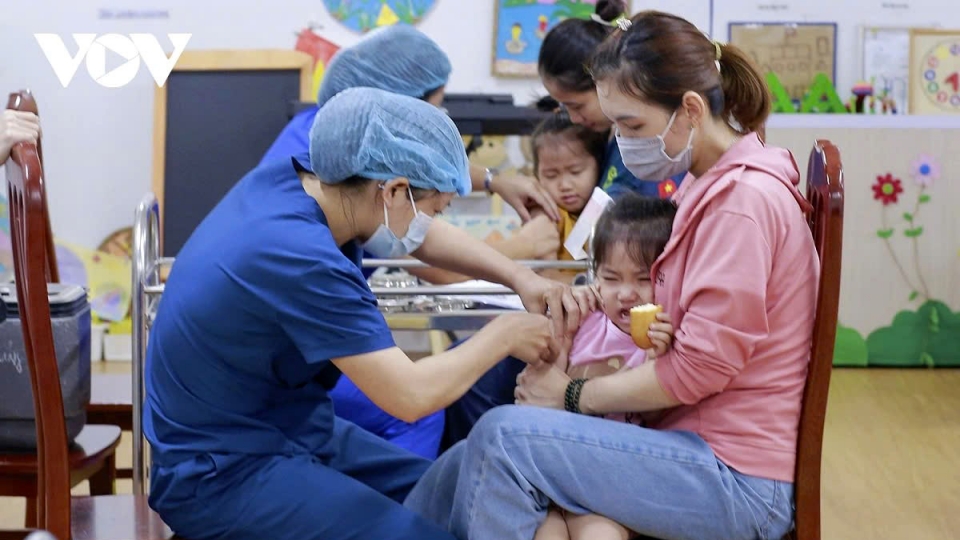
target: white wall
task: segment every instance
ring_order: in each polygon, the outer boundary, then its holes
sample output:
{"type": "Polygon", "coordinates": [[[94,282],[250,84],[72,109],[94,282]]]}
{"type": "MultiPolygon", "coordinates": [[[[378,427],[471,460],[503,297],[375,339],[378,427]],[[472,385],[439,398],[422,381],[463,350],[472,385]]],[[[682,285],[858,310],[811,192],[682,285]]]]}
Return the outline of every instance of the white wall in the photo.
{"type": "MultiPolygon", "coordinates": [[[[312,20],[324,25],[321,34],[344,47],[361,37],[330,19],[320,0],[166,0],[154,3],[129,2],[106,5],[88,0],[34,0],[30,2],[5,2],[0,11],[0,93],[28,87],[34,91],[42,109],[50,204],[55,234],[67,241],[93,247],[115,229],[129,225],[134,207],[145,191],[150,190],[153,82],[145,67],[128,87],[108,90],[91,81],[83,66],[67,90],[61,87],[32,35],[41,31],[67,35],[77,32],[108,33],[193,33],[188,49],[231,48],[293,48],[296,31],[312,20]],[[100,20],[102,8],[168,11],[169,19],[100,20]]],[[[656,8],[681,14],[721,40],[727,39],[726,23],[732,20],[838,21],[840,25],[839,87],[842,95],[858,78],[858,26],[862,24],[933,24],[960,27],[960,14],[951,0],[915,0],[899,2],[872,0],[781,0],[774,2],[751,0],[714,0],[712,10],[710,0],[634,0],[634,8],[656,8]]],[[[509,92],[524,104],[541,91],[537,80],[500,80],[489,75],[494,0],[442,0],[419,26],[448,52],[455,68],[448,90],[455,92],[509,92]]]]}

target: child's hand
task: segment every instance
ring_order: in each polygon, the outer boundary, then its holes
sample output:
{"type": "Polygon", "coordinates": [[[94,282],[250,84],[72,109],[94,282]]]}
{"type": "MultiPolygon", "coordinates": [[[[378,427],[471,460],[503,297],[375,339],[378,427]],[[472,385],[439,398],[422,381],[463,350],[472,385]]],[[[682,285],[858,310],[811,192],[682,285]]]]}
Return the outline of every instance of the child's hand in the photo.
{"type": "Polygon", "coordinates": [[[654,346],[652,350],[652,357],[656,358],[666,353],[670,348],[674,333],[674,328],[669,314],[663,311],[656,315],[656,322],[651,323],[648,331],[648,335],[654,346]]]}

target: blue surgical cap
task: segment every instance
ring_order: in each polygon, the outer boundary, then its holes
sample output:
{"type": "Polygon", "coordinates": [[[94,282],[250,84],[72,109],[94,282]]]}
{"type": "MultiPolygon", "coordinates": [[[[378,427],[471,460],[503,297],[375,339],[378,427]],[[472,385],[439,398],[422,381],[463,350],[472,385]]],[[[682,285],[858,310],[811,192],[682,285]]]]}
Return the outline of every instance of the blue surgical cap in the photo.
{"type": "Polygon", "coordinates": [[[349,88],[360,87],[371,87],[416,98],[423,98],[427,93],[447,84],[451,71],[451,64],[446,54],[428,37],[411,26],[397,24],[375,30],[353,46],[341,50],[336,53],[324,73],[317,100],[318,106],[322,107],[336,94],[349,88]]]}
{"type": "Polygon", "coordinates": [[[371,88],[352,88],[339,93],[317,112],[310,133],[310,163],[313,171],[324,183],[335,184],[354,176],[383,181],[405,176],[413,187],[465,195],[471,191],[468,161],[462,139],[453,121],[439,109],[422,100],[371,88]]]}

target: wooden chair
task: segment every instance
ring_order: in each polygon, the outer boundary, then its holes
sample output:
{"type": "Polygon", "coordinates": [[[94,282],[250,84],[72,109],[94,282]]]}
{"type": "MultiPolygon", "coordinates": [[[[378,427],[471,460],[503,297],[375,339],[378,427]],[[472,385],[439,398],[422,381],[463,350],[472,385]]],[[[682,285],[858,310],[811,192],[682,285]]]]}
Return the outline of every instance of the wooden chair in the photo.
{"type": "MultiPolygon", "coordinates": [[[[37,455],[31,458],[37,501],[36,524],[61,540],[110,540],[169,539],[173,535],[141,497],[110,495],[71,498],[70,490],[78,455],[88,455],[83,449],[71,451],[67,441],[59,372],[55,353],[46,278],[47,260],[45,246],[46,226],[43,199],[43,179],[38,150],[34,144],[19,143],[14,148],[6,167],[16,284],[25,349],[34,399],[38,447],[37,455]]],[[[111,459],[119,436],[119,428],[108,426],[112,442],[109,446],[111,459]]],[[[26,532],[20,531],[0,538],[23,538],[26,532]]]]}
{"type": "MultiPolygon", "coordinates": [[[[92,378],[91,401],[87,409],[88,423],[101,425],[118,426],[123,431],[132,432],[132,393],[130,377],[126,375],[94,373],[92,378]]],[[[48,266],[48,280],[52,283],[59,283],[59,276],[56,252],[46,197],[46,190],[44,189],[43,203],[46,223],[46,246],[48,266]]],[[[10,94],[7,109],[31,112],[39,115],[38,106],[29,89],[10,94]]],[[[114,466],[114,478],[132,478],[132,469],[118,469],[114,466]]],[[[41,167],[44,166],[41,140],[37,144],[41,167]]],[[[99,493],[92,494],[110,494],[114,491],[99,493]]]]}
{"type": "MultiPolygon", "coordinates": [[[[90,492],[94,495],[106,495],[115,493],[115,481],[116,477],[115,454],[119,443],[120,429],[111,425],[99,425],[91,421],[78,436],[69,454],[71,487],[85,480],[89,480],[90,492]]],[[[26,527],[34,527],[37,522],[37,484],[38,464],[36,455],[32,453],[0,453],[0,495],[27,497],[26,527]]],[[[41,222],[44,226],[40,240],[44,250],[43,264],[45,280],[52,283],[59,281],[53,238],[42,175],[39,186],[39,199],[41,207],[41,222]]],[[[38,113],[36,102],[27,90],[10,94],[7,108],[38,113]]],[[[42,160],[38,140],[37,157],[42,160]]]]}
{"type": "Polygon", "coordinates": [[[821,492],[821,461],[824,427],[832,367],[838,316],[842,251],[844,183],[839,149],[828,140],[818,140],[811,153],[808,168],[806,197],[814,208],[808,220],[820,259],[821,269],[811,355],[800,418],[795,487],[796,527],[790,538],[794,540],[821,540],[820,498],[821,492]]]}

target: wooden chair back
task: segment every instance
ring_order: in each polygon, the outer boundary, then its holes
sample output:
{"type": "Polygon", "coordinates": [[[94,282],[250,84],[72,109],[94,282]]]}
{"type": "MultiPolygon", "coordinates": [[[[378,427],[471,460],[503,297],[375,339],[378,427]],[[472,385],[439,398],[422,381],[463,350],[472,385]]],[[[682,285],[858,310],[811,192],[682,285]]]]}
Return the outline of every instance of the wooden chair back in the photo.
{"type": "MultiPolygon", "coordinates": [[[[46,196],[45,188],[43,194],[43,210],[46,229],[45,247],[47,254],[47,266],[46,274],[48,282],[59,283],[59,275],[54,240],[46,196]]],[[[37,103],[29,90],[22,90],[9,94],[7,109],[29,112],[39,115],[37,103]]],[[[41,167],[43,166],[42,142],[37,140],[37,151],[41,167]]]]}
{"type": "Polygon", "coordinates": [[[795,487],[796,527],[793,537],[797,540],[821,540],[820,508],[822,444],[838,317],[842,248],[844,185],[839,149],[828,140],[817,140],[809,160],[806,197],[813,207],[809,217],[809,223],[818,253],[821,267],[811,353],[800,418],[795,487]]]}
{"type": "Polygon", "coordinates": [[[38,526],[63,540],[71,537],[70,474],[68,460],[68,446],[59,371],[56,359],[47,285],[47,278],[50,267],[48,260],[48,231],[43,176],[38,148],[35,144],[19,143],[13,149],[6,165],[11,238],[13,251],[18,305],[27,363],[29,367],[36,419],[38,463],[38,526]]]}

